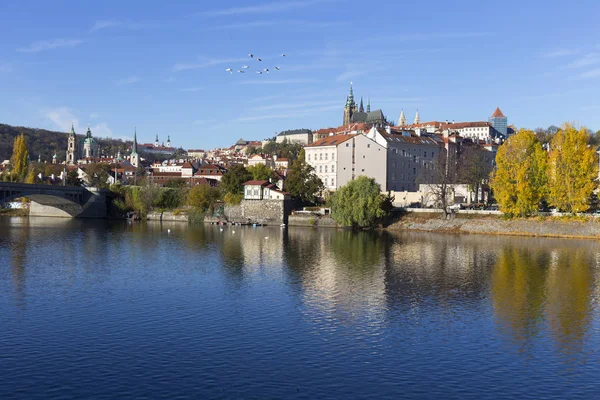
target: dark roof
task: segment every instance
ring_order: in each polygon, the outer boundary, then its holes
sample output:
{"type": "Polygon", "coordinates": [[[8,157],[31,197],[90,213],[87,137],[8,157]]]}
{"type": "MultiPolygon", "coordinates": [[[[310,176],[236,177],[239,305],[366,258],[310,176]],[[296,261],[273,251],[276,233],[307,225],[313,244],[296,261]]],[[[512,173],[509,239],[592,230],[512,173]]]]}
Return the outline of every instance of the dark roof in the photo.
{"type": "Polygon", "coordinates": [[[242,185],[257,185],[262,186],[270,184],[270,182],[265,180],[251,180],[246,182],[242,185]]]}
{"type": "Polygon", "coordinates": [[[373,111],[369,112],[356,112],[352,114],[351,121],[354,122],[364,122],[371,123],[382,122],[386,120],[381,109],[373,111]]]}
{"type": "MultiPolygon", "coordinates": [[[[437,141],[428,136],[404,136],[401,132],[397,133],[388,133],[384,128],[379,128],[378,131],[383,137],[386,141],[391,142],[396,142],[425,145],[437,145],[438,143],[437,141]]],[[[405,132],[412,133],[409,131],[403,131],[405,132]]]]}
{"type": "Polygon", "coordinates": [[[234,144],[237,145],[246,145],[247,143],[247,141],[246,141],[241,138],[234,144]]]}
{"type": "Polygon", "coordinates": [[[313,132],[309,129],[295,129],[293,130],[288,130],[280,132],[277,136],[284,136],[300,134],[309,134],[313,132]]]}

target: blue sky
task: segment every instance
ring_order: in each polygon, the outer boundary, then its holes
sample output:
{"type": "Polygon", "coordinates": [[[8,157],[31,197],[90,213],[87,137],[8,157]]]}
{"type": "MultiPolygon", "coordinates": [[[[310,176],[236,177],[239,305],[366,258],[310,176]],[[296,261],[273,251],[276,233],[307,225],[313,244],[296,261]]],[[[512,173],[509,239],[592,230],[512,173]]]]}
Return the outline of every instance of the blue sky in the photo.
{"type": "Polygon", "coordinates": [[[207,2],[203,1],[24,1],[0,2],[0,123],[67,130],[73,121],[79,134],[90,124],[95,135],[131,138],[136,126],[139,140],[146,143],[170,135],[174,145],[190,148],[209,148],[229,145],[240,137],[257,141],[286,129],[340,126],[349,83],[353,80],[355,96],[371,97],[372,109],[381,108],[388,117],[396,121],[402,108],[411,120],[418,108],[422,120],[485,120],[499,105],[512,125],[531,128],[572,121],[600,130],[600,31],[597,27],[600,4],[597,0],[569,2],[549,1],[356,1],[316,0],[207,2]],[[250,67],[245,74],[224,72],[229,67],[238,70],[243,64],[250,67]],[[248,52],[263,58],[262,64],[248,58],[248,52]],[[255,74],[258,69],[270,68],[270,74],[255,74]]]}

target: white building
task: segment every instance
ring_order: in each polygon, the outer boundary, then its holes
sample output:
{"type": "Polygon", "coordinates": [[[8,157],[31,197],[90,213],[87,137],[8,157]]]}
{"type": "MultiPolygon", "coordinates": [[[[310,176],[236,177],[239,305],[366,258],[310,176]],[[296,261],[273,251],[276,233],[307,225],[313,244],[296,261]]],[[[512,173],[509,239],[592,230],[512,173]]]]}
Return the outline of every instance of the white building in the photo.
{"type": "Polygon", "coordinates": [[[258,180],[252,180],[244,183],[244,200],[289,200],[291,197],[289,193],[281,191],[277,186],[265,180],[260,181],[258,180]]]}
{"type": "Polygon", "coordinates": [[[290,143],[298,143],[306,145],[312,143],[313,139],[313,132],[309,129],[297,129],[295,130],[290,130],[284,131],[278,134],[276,138],[276,142],[279,143],[286,141],[290,143]]]}

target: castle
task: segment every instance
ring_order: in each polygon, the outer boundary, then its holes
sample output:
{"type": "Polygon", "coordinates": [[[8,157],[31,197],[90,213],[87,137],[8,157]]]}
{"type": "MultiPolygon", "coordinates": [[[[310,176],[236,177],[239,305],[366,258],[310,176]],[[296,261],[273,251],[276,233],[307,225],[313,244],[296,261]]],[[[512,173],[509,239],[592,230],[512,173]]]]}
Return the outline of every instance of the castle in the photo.
{"type": "Polygon", "coordinates": [[[350,92],[347,98],[344,110],[343,125],[345,126],[354,123],[358,123],[381,124],[379,125],[387,124],[387,121],[381,109],[371,111],[370,102],[370,98],[368,101],[366,111],[364,109],[362,96],[359,105],[355,104],[352,85],[350,87],[350,92]]]}

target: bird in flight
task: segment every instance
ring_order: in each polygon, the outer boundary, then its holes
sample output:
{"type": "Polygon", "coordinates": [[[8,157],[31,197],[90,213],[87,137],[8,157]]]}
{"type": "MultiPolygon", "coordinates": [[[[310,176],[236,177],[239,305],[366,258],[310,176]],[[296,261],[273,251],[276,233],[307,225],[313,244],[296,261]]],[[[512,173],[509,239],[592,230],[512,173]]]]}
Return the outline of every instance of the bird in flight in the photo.
{"type": "Polygon", "coordinates": [[[250,67],[246,65],[245,65],[241,67],[243,68],[241,69],[247,69],[250,67]]]}
{"type": "Polygon", "coordinates": [[[251,58],[255,57],[254,56],[254,55],[250,53],[250,54],[247,55],[251,58]]]}
{"type": "Polygon", "coordinates": [[[241,70],[236,71],[239,73],[243,73],[246,71],[241,70]]]}
{"type": "Polygon", "coordinates": [[[286,54],[281,54],[282,57],[286,57],[286,54]]]}
{"type": "Polygon", "coordinates": [[[267,73],[269,73],[269,69],[267,68],[266,67],[263,71],[267,73]]]}
{"type": "Polygon", "coordinates": [[[264,72],[260,71],[256,71],[257,74],[261,74],[264,72]]]}
{"type": "Polygon", "coordinates": [[[275,69],[279,71],[280,69],[281,68],[276,66],[275,69]]]}
{"type": "Polygon", "coordinates": [[[227,68],[225,71],[230,73],[230,74],[234,71],[230,68],[227,68]]]}
{"type": "Polygon", "coordinates": [[[263,60],[261,58],[257,58],[257,61],[261,62],[263,60]]]}

